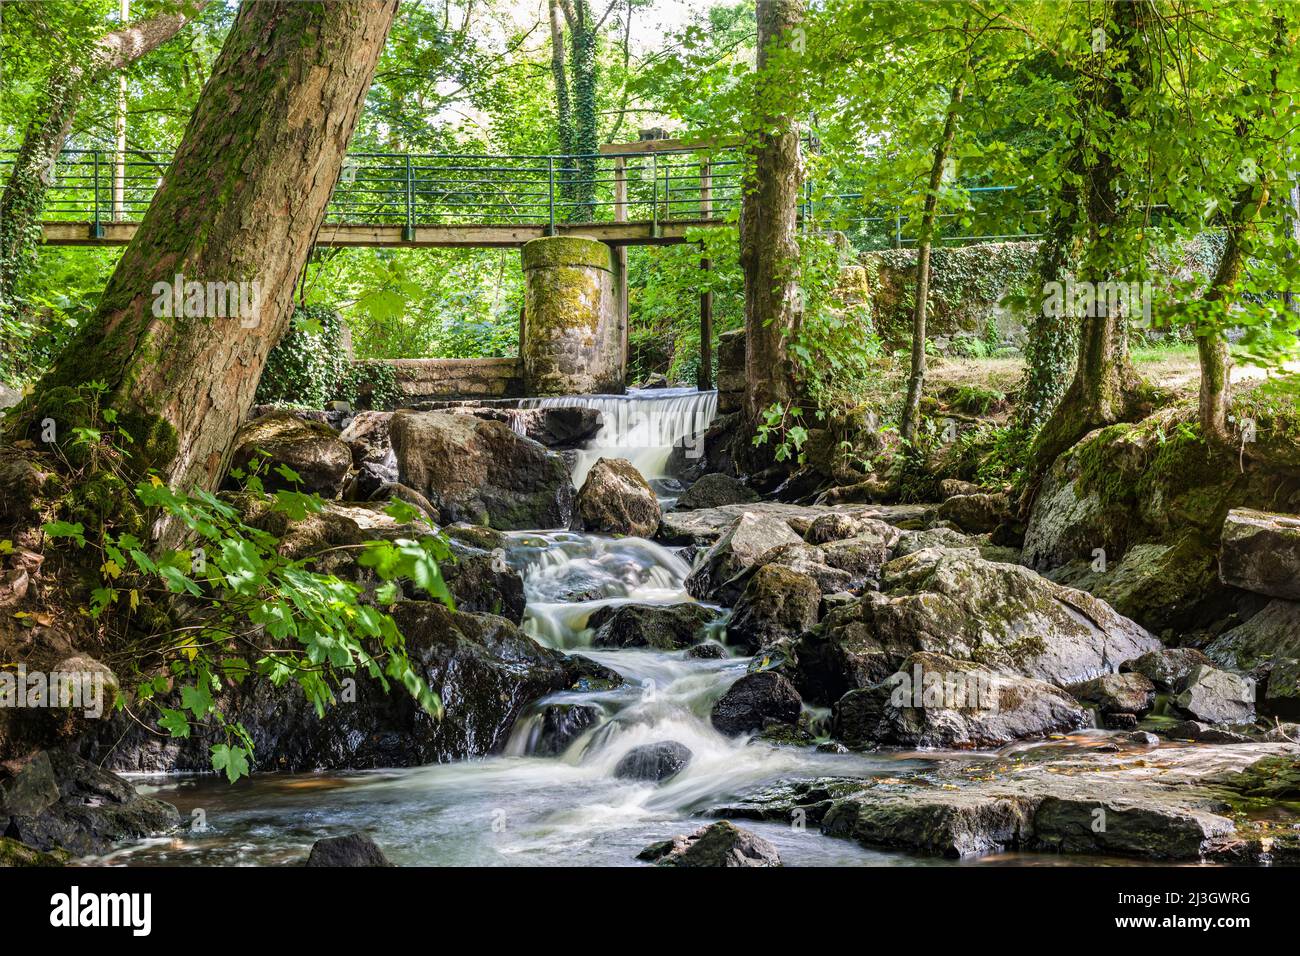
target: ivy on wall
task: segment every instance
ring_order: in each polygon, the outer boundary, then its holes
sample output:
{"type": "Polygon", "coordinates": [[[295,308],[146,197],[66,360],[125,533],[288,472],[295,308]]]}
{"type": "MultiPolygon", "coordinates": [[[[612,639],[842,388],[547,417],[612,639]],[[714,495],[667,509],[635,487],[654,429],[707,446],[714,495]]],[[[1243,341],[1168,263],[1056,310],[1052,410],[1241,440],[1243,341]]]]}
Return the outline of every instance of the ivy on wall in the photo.
{"type": "Polygon", "coordinates": [[[345,327],[337,311],[325,306],[300,306],[295,310],[289,330],[271,352],[256,392],[257,403],[322,408],[333,401],[344,401],[355,407],[388,408],[396,404],[399,394],[393,367],[380,362],[351,362],[345,342],[345,327]]]}

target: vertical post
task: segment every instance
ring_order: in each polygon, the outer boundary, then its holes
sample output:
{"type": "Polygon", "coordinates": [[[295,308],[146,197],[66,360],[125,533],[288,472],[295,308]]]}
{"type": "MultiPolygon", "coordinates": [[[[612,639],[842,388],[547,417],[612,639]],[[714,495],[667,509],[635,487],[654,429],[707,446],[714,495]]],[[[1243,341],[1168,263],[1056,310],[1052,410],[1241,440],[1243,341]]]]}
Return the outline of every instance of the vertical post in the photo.
{"type": "Polygon", "coordinates": [[[555,206],[555,181],[554,156],[548,156],[548,187],[549,219],[546,234],[552,236],[556,234],[555,206]]]}
{"type": "MultiPolygon", "coordinates": [[[[628,361],[629,313],[627,275],[627,262],[628,254],[626,245],[619,244],[612,247],[612,262],[614,277],[615,309],[620,326],[621,344],[624,369],[628,361]]],[[[615,156],[614,161],[614,214],[615,222],[626,222],[628,217],[626,161],[624,156],[615,156]]]]}
{"type": "Polygon", "coordinates": [[[651,152],[652,182],[652,197],[651,210],[652,214],[651,225],[651,237],[658,237],[658,182],[657,155],[651,152]]]}
{"type": "MultiPolygon", "coordinates": [[[[697,387],[701,392],[712,389],[713,294],[709,285],[711,266],[711,261],[706,254],[701,258],[700,265],[704,287],[700,294],[700,358],[697,373],[697,387]]],[[[702,220],[709,221],[712,215],[711,170],[709,161],[706,157],[700,164],[700,215],[702,220]]]]}
{"type": "Polygon", "coordinates": [[[414,176],[411,156],[408,152],[405,158],[405,177],[406,181],[405,200],[405,224],[403,232],[403,240],[412,242],[415,238],[414,207],[414,176]]]}
{"type": "MultiPolygon", "coordinates": [[[[112,200],[112,220],[117,221],[125,220],[125,154],[127,143],[127,71],[119,70],[115,123],[115,149],[112,200]]],[[[120,22],[123,26],[130,22],[130,12],[131,0],[120,0],[119,8],[120,22]]]]}
{"type": "Polygon", "coordinates": [[[90,232],[92,238],[102,238],[104,234],[104,229],[100,221],[99,180],[99,172],[100,166],[98,149],[92,151],[93,163],[93,182],[94,206],[93,219],[90,232]]]}
{"type": "Polygon", "coordinates": [[[893,248],[901,248],[903,243],[903,218],[901,213],[896,213],[895,222],[895,232],[893,244],[893,248]]]}

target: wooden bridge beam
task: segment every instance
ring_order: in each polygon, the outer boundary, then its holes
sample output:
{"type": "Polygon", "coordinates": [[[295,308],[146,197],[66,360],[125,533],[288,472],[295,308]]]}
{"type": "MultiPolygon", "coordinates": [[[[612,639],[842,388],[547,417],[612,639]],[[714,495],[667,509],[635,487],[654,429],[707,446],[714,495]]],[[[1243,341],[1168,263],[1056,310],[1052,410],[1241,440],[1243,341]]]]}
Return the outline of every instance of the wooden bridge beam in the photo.
{"type": "MultiPolygon", "coordinates": [[[[404,238],[402,225],[350,224],[327,224],[322,227],[316,243],[322,246],[392,247],[414,248],[429,247],[460,248],[517,247],[544,234],[544,225],[455,225],[415,226],[413,239],[404,238]]],[[[557,233],[588,236],[614,246],[675,244],[684,242],[687,229],[701,226],[722,225],[716,218],[659,222],[656,229],[650,221],[630,222],[557,224],[557,233]]],[[[138,224],[126,222],[100,222],[101,237],[92,236],[92,224],[88,222],[43,222],[42,226],[44,241],[50,245],[82,245],[86,246],[125,245],[133,237],[138,224]]]]}

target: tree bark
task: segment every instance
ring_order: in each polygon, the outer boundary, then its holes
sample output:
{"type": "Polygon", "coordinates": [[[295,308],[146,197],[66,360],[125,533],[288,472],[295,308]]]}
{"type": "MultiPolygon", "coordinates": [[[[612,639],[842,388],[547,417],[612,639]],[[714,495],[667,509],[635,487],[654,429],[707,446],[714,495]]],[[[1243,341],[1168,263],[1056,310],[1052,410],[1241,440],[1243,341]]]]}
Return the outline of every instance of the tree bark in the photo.
{"type": "Polygon", "coordinates": [[[73,390],[94,379],[108,384],[103,404],[117,411],[119,424],[132,435],[130,463],[138,473],[154,468],[172,487],[214,489],[225,472],[234,430],[249,410],[268,352],[285,332],[292,310],[295,281],[311,249],[397,7],[397,0],[349,0],[329,3],[255,2],[243,4],[197,105],[176,155],[135,237],[124,252],[94,315],[39,384],[17,426],[29,428],[45,414],[55,418],[61,435],[76,412],[73,390]],[[261,295],[250,312],[226,317],[214,314],[211,289],[202,308],[177,310],[172,288],[176,275],[188,283],[242,283],[261,295]]]}
{"type": "Polygon", "coordinates": [[[920,420],[920,407],[926,367],[925,351],[928,297],[931,268],[931,255],[938,203],[938,194],[942,184],[943,173],[955,138],[957,121],[967,76],[963,72],[953,84],[941,138],[934,151],[927,192],[922,213],[912,329],[911,372],[902,414],[902,438],[911,443],[916,435],[920,420]]]}
{"type": "Polygon", "coordinates": [[[86,90],[106,76],[126,67],[173,37],[201,10],[208,0],[193,0],[187,7],[123,27],[98,39],[87,57],[70,63],[63,72],[53,71],[20,146],[11,173],[0,201],[0,304],[10,300],[20,269],[39,240],[39,217],[47,187],[48,173],[61,150],[86,90]]]}
{"type": "MultiPolygon", "coordinates": [[[[1090,308],[1082,318],[1076,371],[1071,384],[1037,436],[1033,452],[1034,472],[1041,474],[1060,455],[1090,431],[1116,422],[1134,420],[1146,411],[1141,380],[1130,360],[1127,337],[1127,319],[1121,308],[1113,308],[1108,295],[1106,308],[1090,308]]],[[[1117,32],[1116,44],[1130,51],[1130,70],[1124,83],[1113,71],[1101,83],[1095,97],[1105,123],[1114,131],[1129,119],[1130,103],[1126,91],[1140,92],[1152,83],[1141,47],[1144,11],[1138,3],[1111,0],[1107,5],[1117,32]]],[[[1086,167],[1084,197],[1088,219],[1090,244],[1096,249],[1103,238],[1113,236],[1128,214],[1118,181],[1121,173],[1110,150],[1099,147],[1086,167]]],[[[1099,266],[1086,277],[1098,288],[1112,277],[1109,267],[1099,266]]]]}
{"type": "MultiPolygon", "coordinates": [[[[801,173],[797,124],[789,114],[759,116],[746,168],[740,223],[740,259],[744,276],[746,347],[746,414],[751,424],[757,423],[766,407],[790,402],[795,394],[794,374],[787,347],[797,325],[799,292],[798,279],[799,248],[796,233],[801,173]]],[[[775,78],[761,76],[771,60],[770,52],[803,20],[802,0],[757,0],[759,86],[771,89],[775,78]]],[[[760,88],[759,102],[772,102],[774,95],[760,88]]]]}

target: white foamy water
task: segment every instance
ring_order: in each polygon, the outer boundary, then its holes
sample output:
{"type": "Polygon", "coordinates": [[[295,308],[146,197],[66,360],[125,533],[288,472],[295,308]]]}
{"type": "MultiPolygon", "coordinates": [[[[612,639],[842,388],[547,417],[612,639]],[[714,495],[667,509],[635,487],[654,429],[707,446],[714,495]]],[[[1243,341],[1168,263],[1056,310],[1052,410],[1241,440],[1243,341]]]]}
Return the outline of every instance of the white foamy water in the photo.
{"type": "Polygon", "coordinates": [[[688,457],[703,453],[702,436],[717,413],[717,392],[686,389],[633,389],[622,395],[566,396],[522,399],[520,408],[567,406],[594,408],[602,414],[602,428],[580,451],[572,473],[575,486],[580,488],[590,467],[601,457],[628,459],[649,480],[665,478],[672,448],[682,444],[688,457]]]}

